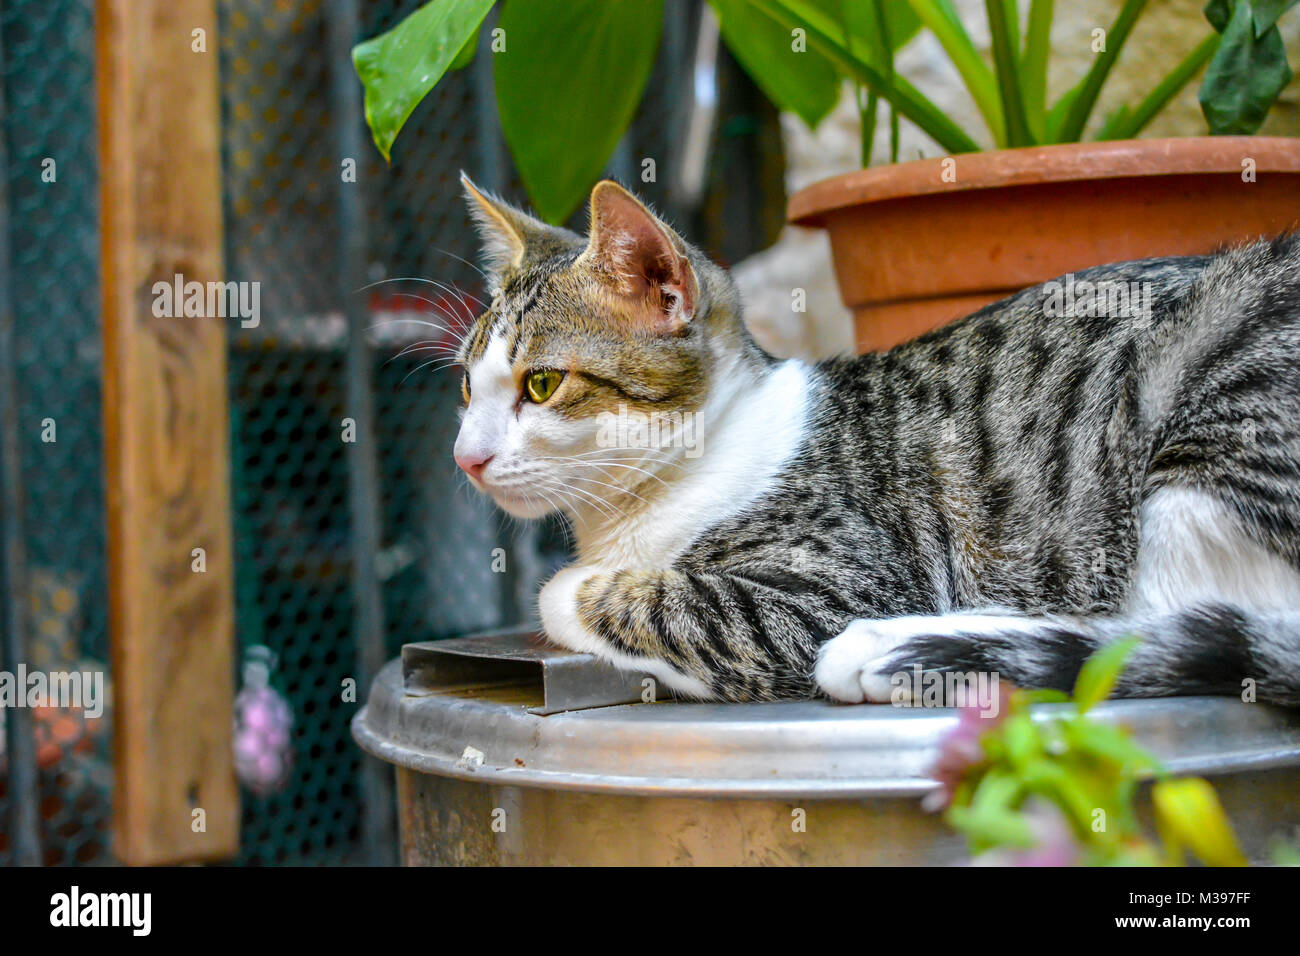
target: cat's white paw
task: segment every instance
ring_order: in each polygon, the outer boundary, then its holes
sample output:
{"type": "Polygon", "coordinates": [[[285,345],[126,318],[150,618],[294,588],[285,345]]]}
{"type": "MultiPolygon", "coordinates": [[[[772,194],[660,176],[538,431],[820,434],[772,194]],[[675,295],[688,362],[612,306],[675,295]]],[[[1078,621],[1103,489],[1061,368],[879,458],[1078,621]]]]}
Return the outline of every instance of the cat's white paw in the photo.
{"type": "Polygon", "coordinates": [[[830,697],[849,703],[874,702],[882,703],[891,701],[892,687],[889,674],[883,669],[891,653],[915,632],[896,627],[896,621],[861,619],[853,622],[839,635],[821,646],[813,674],[818,687],[830,697]]]}
{"type": "Polygon", "coordinates": [[[1041,633],[1042,621],[1011,614],[1000,607],[943,615],[916,615],[882,619],[860,619],[853,622],[839,635],[822,646],[814,672],[815,683],[829,696],[847,702],[892,702],[896,692],[900,703],[911,699],[911,680],[894,682],[892,676],[912,665],[904,661],[890,667],[890,659],[898,648],[914,639],[923,637],[974,640],[1010,633],[1033,636],[1041,633]]]}
{"type": "Polygon", "coordinates": [[[608,653],[608,648],[602,641],[581,624],[578,614],[577,601],[577,591],[584,582],[599,572],[597,568],[578,565],[562,569],[543,586],[539,594],[539,611],[545,635],[551,642],[574,651],[600,655],[608,653]]]}

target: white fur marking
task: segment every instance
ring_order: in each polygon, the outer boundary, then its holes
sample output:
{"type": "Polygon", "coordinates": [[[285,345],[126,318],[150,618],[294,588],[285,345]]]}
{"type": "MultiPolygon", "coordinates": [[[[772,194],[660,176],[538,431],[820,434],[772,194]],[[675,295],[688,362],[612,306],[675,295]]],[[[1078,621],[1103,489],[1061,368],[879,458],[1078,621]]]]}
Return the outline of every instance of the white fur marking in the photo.
{"type": "Polygon", "coordinates": [[[480,358],[468,371],[471,399],[463,417],[455,445],[455,452],[458,456],[471,454],[481,457],[500,454],[503,449],[512,408],[518,398],[504,338],[498,334],[492,337],[480,358]]]}
{"type": "Polygon", "coordinates": [[[1129,609],[1132,614],[1175,612],[1205,601],[1221,601],[1249,610],[1264,612],[1300,608],[1300,572],[1247,535],[1239,517],[1213,495],[1190,488],[1167,488],[1156,492],[1141,506],[1140,543],[1129,609]]]}

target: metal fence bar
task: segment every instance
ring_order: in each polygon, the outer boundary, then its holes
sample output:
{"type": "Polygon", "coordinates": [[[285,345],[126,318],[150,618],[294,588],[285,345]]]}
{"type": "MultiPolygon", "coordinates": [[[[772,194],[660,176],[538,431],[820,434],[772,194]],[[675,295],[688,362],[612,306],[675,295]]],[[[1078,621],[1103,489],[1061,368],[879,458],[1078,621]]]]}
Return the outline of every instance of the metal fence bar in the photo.
{"type": "MultiPolygon", "coordinates": [[[[3,536],[3,563],[0,569],[0,597],[4,622],[3,661],[16,672],[19,666],[29,660],[28,637],[29,609],[24,532],[24,520],[17,398],[17,363],[15,351],[15,316],[12,299],[8,185],[9,166],[6,139],[0,132],[0,503],[0,532],[3,536]]],[[[5,714],[6,745],[9,771],[10,833],[14,864],[35,867],[42,862],[38,816],[39,798],[34,725],[30,709],[16,705],[5,714]]],[[[0,38],[0,78],[5,75],[3,42],[0,38]]],[[[0,116],[5,115],[5,95],[0,83],[0,116]]]]}
{"type": "Polygon", "coordinates": [[[474,180],[495,193],[504,190],[507,164],[504,153],[504,145],[496,109],[494,74],[494,55],[492,51],[492,33],[498,22],[498,8],[493,7],[480,29],[474,67],[475,111],[478,139],[478,169],[468,171],[474,180]]]}
{"type": "MultiPolygon", "coordinates": [[[[668,134],[672,141],[685,141],[688,126],[689,112],[694,99],[693,93],[695,78],[693,74],[694,60],[689,44],[690,19],[697,16],[694,5],[685,0],[667,0],[665,7],[665,19],[663,35],[664,55],[668,62],[685,74],[685,78],[674,77],[679,87],[692,92],[688,95],[672,96],[668,116],[668,134]]],[[[681,155],[680,144],[672,151],[671,162],[658,172],[661,181],[667,184],[661,213],[678,226],[684,227],[683,214],[685,207],[678,187],[681,155]]]]}
{"type": "MultiPolygon", "coordinates": [[[[377,567],[377,555],[382,544],[377,449],[378,441],[371,376],[371,356],[366,340],[367,313],[365,296],[361,294],[368,248],[361,182],[346,182],[340,174],[338,211],[340,228],[339,292],[347,320],[346,367],[346,409],[355,422],[357,440],[347,449],[353,595],[355,604],[354,626],[359,684],[366,693],[386,658],[383,597],[377,567]]],[[[328,8],[330,45],[330,96],[339,157],[360,160],[366,145],[361,126],[363,110],[358,79],[352,74],[350,52],[359,35],[359,15],[356,0],[333,0],[328,8]]],[[[394,830],[394,798],[391,767],[367,757],[362,764],[362,814],[363,848],[367,862],[378,865],[390,862],[394,830]]]]}

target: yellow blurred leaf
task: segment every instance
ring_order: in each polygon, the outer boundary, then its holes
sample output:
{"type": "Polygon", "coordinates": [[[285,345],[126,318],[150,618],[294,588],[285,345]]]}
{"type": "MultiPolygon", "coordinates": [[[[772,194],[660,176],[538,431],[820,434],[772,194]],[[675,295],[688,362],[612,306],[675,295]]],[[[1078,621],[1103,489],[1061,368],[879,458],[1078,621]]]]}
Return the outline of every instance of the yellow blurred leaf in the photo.
{"type": "Polygon", "coordinates": [[[1221,804],[1209,783],[1200,778],[1182,778],[1158,782],[1152,786],[1152,798],[1160,831],[1167,845],[1180,858],[1182,849],[1190,850],[1204,863],[1214,866],[1246,866],[1247,862],[1221,804]]]}

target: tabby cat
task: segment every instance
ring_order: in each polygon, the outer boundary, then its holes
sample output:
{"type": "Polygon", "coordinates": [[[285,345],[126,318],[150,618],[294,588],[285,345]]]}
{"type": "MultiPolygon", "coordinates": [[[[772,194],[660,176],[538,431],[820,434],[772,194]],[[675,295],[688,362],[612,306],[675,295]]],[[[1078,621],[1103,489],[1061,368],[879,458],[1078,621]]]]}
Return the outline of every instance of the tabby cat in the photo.
{"type": "Polygon", "coordinates": [[[590,238],[542,223],[464,180],[470,207],[483,235],[493,300],[459,343],[465,405],[454,457],[475,484],[511,515],[530,519],[563,510],[575,531],[576,560],[542,587],[539,614],[550,641],[649,674],[685,698],[748,701],[824,695],[844,702],[890,701],[898,671],[987,673],[1026,687],[1068,688],[1088,654],[1123,635],[1142,638],[1114,692],[1119,697],[1257,692],[1259,699],[1300,706],[1300,236],[1283,236],[1204,257],[1152,259],[1104,266],[1021,292],[892,351],[812,364],[768,356],[748,334],[732,279],[619,185],[602,181],[591,194],[590,238]],[[1126,296],[1078,296],[1084,289],[1132,292],[1126,296]]]}

